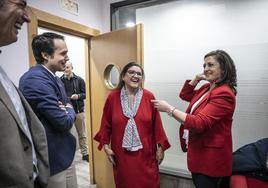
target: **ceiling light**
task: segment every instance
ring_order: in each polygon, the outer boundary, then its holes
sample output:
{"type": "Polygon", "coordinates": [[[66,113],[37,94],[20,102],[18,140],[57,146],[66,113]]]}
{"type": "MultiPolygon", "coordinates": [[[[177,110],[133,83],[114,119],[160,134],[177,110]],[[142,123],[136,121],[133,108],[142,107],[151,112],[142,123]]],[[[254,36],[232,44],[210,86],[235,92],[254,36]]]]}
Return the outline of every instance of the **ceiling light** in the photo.
{"type": "Polygon", "coordinates": [[[128,22],[124,25],[127,27],[131,27],[135,26],[135,23],[132,22],[128,22]]]}

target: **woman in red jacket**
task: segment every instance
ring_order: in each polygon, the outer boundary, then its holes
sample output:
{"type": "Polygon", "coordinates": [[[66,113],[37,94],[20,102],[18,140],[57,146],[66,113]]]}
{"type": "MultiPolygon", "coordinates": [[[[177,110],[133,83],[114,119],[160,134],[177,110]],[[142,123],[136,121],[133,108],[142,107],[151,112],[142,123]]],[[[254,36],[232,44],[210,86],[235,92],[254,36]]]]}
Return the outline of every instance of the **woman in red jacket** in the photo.
{"type": "Polygon", "coordinates": [[[100,129],[94,138],[95,140],[99,142],[99,149],[103,148],[109,160],[113,165],[114,178],[116,186],[116,188],[160,188],[159,165],[164,157],[164,151],[170,147],[169,143],[162,125],[162,123],[159,112],[154,107],[150,100],[155,99],[154,95],[149,91],[141,87],[141,84],[144,78],[144,72],[141,66],[133,62],[131,62],[124,66],[120,75],[120,81],[118,89],[111,92],[107,98],[103,111],[100,129]]]}
{"type": "Polygon", "coordinates": [[[156,109],[162,112],[166,112],[177,120],[182,123],[180,130],[180,137],[182,150],[187,153],[187,159],[188,167],[192,174],[193,182],[197,188],[216,188],[222,177],[231,175],[232,167],[232,141],[231,128],[236,102],[236,87],[237,85],[236,70],[233,60],[225,51],[220,50],[216,50],[205,55],[203,67],[204,67],[204,72],[195,76],[192,80],[187,80],[184,85],[180,93],[180,98],[190,103],[185,113],[162,100],[152,100],[156,109]],[[205,84],[198,89],[195,89],[196,85],[202,80],[210,82],[205,84]]]}

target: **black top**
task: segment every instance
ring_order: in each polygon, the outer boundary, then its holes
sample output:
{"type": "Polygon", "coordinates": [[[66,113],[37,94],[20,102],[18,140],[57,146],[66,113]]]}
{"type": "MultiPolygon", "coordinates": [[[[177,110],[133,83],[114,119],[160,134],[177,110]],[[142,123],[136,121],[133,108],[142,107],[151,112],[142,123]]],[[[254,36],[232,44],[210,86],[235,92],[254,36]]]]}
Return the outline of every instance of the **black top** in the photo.
{"type": "Polygon", "coordinates": [[[86,98],[85,93],[85,84],[84,80],[80,77],[76,75],[73,72],[73,76],[69,79],[67,77],[61,76],[61,79],[64,84],[65,89],[68,97],[69,97],[70,99],[71,95],[76,94],[78,95],[78,100],[71,100],[73,106],[76,113],[79,113],[84,112],[84,99],[86,98]]]}

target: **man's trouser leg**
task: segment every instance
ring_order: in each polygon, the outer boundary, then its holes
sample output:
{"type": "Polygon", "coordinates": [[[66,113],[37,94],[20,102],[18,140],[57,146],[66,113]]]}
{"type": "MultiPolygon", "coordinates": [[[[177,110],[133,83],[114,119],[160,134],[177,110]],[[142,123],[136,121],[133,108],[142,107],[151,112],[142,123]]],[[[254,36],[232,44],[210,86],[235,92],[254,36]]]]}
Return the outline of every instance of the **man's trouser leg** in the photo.
{"type": "Polygon", "coordinates": [[[83,112],[81,113],[76,114],[76,117],[75,126],[78,134],[79,142],[80,149],[82,156],[88,155],[87,139],[86,134],[85,116],[85,113],[83,112]]]}

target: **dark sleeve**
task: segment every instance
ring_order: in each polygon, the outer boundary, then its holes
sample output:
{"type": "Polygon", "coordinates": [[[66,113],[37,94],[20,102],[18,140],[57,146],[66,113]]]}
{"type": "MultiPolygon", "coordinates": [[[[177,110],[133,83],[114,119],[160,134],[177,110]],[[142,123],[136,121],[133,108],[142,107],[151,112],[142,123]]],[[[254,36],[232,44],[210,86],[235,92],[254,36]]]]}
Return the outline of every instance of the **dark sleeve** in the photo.
{"type": "Polygon", "coordinates": [[[84,100],[86,98],[85,91],[85,83],[83,79],[79,77],[79,88],[80,86],[79,90],[81,92],[76,94],[78,94],[78,99],[84,100]]]}
{"type": "Polygon", "coordinates": [[[240,148],[236,151],[233,154],[233,172],[240,172],[259,171],[264,171],[266,168],[266,160],[268,149],[268,138],[267,138],[256,141],[258,142],[248,144],[240,148]]]}
{"type": "Polygon", "coordinates": [[[68,131],[72,128],[75,117],[75,113],[73,108],[66,108],[66,112],[60,109],[58,104],[59,100],[55,91],[55,85],[48,79],[40,77],[30,77],[20,81],[19,88],[33,109],[40,119],[44,118],[55,130],[62,131],[68,131]]]}

